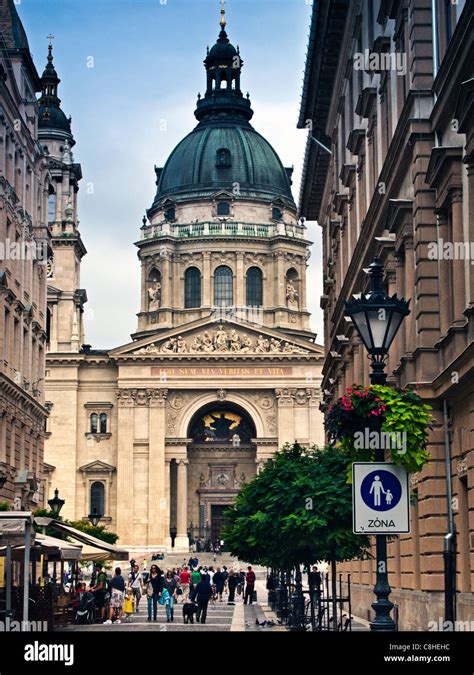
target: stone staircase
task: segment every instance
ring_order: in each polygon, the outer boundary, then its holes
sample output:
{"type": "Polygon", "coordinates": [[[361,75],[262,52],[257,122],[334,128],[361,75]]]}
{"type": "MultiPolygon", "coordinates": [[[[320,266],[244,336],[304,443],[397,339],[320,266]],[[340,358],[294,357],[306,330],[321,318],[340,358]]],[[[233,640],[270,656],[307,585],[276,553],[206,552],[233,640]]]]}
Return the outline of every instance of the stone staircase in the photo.
{"type": "MultiPolygon", "coordinates": [[[[203,552],[194,554],[174,553],[166,553],[164,559],[155,561],[161,569],[165,570],[183,565],[187,565],[191,554],[199,560],[199,566],[213,566],[214,568],[226,566],[228,569],[232,568],[237,571],[240,570],[246,570],[247,564],[225,552],[216,556],[212,553],[207,553],[203,552]]],[[[266,568],[257,566],[253,566],[257,579],[266,580],[266,568]]],[[[140,567],[144,559],[146,559],[147,570],[153,562],[149,553],[143,559],[137,556],[135,559],[140,562],[140,567]]]]}

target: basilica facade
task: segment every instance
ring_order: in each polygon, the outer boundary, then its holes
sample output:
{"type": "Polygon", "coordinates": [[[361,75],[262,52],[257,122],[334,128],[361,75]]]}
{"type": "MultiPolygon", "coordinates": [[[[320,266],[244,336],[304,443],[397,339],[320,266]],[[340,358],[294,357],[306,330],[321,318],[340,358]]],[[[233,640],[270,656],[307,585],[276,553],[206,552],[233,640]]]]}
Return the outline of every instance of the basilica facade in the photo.
{"type": "Polygon", "coordinates": [[[291,190],[291,170],[284,167],[272,146],[249,124],[253,115],[250,99],[242,94],[240,81],[243,62],[238,50],[229,41],[223,14],[217,43],[206,53],[206,90],[196,104],[197,127],[177,145],[163,168],[155,168],[157,194],[143,221],[137,246],[142,278],[137,330],[129,343],[109,350],[95,350],[83,343],[82,314],[87,295],[80,287],[80,262],[86,252],[77,224],[76,193],[81,170],[70,154],[74,139],[60,112],[56,81],[52,82],[46,126],[42,128],[43,142],[49,149],[51,166],[57,182],[52,226],[54,254],[48,279],[51,338],[46,369],[46,397],[50,411],[45,451],[49,490],[59,489],[65,518],[82,519],[95,512],[102,516],[101,522],[121,536],[119,542],[131,550],[160,549],[188,550],[190,538],[220,539],[225,509],[265,462],[286,443],[323,444],[324,432],[319,406],[323,350],[310,330],[306,282],[310,245],[304,224],[298,220],[291,190]]]}

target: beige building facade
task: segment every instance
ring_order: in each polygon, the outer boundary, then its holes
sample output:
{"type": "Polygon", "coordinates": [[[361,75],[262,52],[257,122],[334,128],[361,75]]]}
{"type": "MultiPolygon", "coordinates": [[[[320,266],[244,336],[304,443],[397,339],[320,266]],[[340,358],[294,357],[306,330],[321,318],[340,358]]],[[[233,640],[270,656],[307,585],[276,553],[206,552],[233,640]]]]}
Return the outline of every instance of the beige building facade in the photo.
{"type": "Polygon", "coordinates": [[[81,318],[86,295],[80,288],[79,267],[85,251],[78,232],[75,200],[66,196],[70,211],[69,230],[53,229],[54,260],[49,290],[52,333],[47,362],[46,392],[51,411],[45,450],[50,490],[58,487],[67,518],[82,519],[95,510],[128,550],[189,550],[190,538],[213,542],[220,539],[225,509],[265,462],[286,443],[321,444],[324,436],[319,404],[323,352],[310,328],[306,297],[306,276],[310,247],[304,224],[298,220],[291,190],[291,170],[284,168],[271,145],[251,127],[251,103],[240,91],[241,58],[228,39],[223,17],[219,39],[206,58],[206,92],[196,106],[197,127],[176,147],[163,168],[156,168],[157,195],[143,222],[137,244],[142,280],[137,330],[128,344],[107,350],[95,350],[84,344],[81,318]]]}
{"type": "MultiPolygon", "coordinates": [[[[444,593],[455,598],[458,621],[471,621],[474,617],[474,383],[473,336],[474,270],[472,263],[474,228],[472,43],[474,14],[474,2],[425,2],[421,0],[394,2],[363,0],[355,2],[320,2],[313,16],[299,126],[310,128],[300,206],[301,214],[322,226],[324,290],[321,303],[325,316],[325,361],[323,371],[324,410],[353,383],[368,384],[370,363],[354,327],[345,315],[344,301],[368,288],[365,270],[377,254],[384,266],[386,291],[410,299],[411,312],[400,329],[388,356],[388,381],[392,386],[414,387],[433,408],[434,422],[428,447],[432,459],[422,471],[411,476],[413,498],[411,534],[398,537],[389,545],[391,600],[398,605],[400,629],[419,630],[442,625],[446,609],[444,593]],[[449,534],[454,534],[455,589],[446,588],[444,558],[449,534]],[[332,62],[321,72],[321,57],[331,46],[332,62]]],[[[352,572],[353,613],[366,618],[374,597],[375,559],[343,565],[341,571],[352,572]]]]}

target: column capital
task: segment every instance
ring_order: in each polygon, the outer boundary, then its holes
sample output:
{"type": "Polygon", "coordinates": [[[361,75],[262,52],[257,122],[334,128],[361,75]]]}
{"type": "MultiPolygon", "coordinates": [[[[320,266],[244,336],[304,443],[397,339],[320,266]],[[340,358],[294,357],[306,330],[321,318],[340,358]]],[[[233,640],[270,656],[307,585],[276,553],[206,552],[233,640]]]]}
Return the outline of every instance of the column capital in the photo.
{"type": "Polygon", "coordinates": [[[189,464],[189,460],[186,458],[175,458],[176,463],[178,466],[181,465],[185,465],[185,466],[189,464]]]}

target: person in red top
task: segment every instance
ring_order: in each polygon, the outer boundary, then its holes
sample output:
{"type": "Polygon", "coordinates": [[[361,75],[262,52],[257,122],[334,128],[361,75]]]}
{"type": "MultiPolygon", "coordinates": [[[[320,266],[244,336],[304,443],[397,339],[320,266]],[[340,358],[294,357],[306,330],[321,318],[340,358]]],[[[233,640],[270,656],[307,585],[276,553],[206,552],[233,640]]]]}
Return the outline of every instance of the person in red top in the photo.
{"type": "Polygon", "coordinates": [[[191,574],[187,567],[185,567],[181,570],[180,575],[180,586],[182,590],[182,596],[183,602],[188,602],[189,593],[190,589],[191,574]]]}
{"type": "Polygon", "coordinates": [[[253,571],[251,566],[248,566],[248,571],[245,578],[246,582],[244,600],[244,604],[247,605],[247,599],[249,599],[249,604],[252,604],[256,578],[255,574],[253,571]]]}

